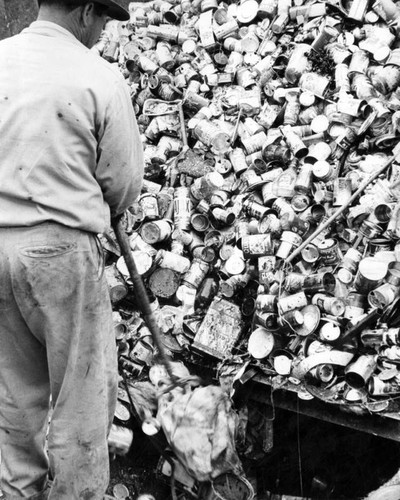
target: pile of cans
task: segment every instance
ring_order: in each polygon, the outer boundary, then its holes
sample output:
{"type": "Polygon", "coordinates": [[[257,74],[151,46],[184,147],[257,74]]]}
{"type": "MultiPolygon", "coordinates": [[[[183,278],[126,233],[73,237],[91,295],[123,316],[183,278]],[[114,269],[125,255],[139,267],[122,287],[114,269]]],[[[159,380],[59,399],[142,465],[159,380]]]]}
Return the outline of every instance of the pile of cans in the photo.
{"type": "MultiPolygon", "coordinates": [[[[143,143],[146,166],[143,193],[128,215],[127,230],[135,260],[149,291],[162,329],[166,348],[175,355],[192,354],[217,363],[237,354],[268,371],[268,377],[288,380],[306,398],[317,388],[320,396],[350,405],[376,403],[377,410],[385,411],[400,392],[400,332],[396,319],[400,289],[400,234],[399,217],[400,166],[392,156],[400,132],[400,46],[396,36],[400,10],[391,0],[353,0],[345,6],[336,1],[250,0],[229,3],[212,0],[157,1],[130,4],[131,20],[126,23],[111,22],[94,50],[119,67],[129,84],[143,143]],[[379,168],[382,174],[368,182],[379,168]]],[[[109,254],[107,273],[116,317],[117,336],[126,368],[138,374],[151,365],[154,352],[150,335],[138,312],[128,309],[130,290],[127,269],[108,239],[104,245],[109,254]]]]}

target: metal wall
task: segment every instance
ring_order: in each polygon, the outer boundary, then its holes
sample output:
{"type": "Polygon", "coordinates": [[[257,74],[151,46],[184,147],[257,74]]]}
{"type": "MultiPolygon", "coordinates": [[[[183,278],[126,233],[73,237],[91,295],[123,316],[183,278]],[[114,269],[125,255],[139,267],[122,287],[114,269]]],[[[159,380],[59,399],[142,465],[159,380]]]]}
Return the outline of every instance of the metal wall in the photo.
{"type": "Polygon", "coordinates": [[[14,35],[18,33],[36,19],[37,12],[37,5],[35,0],[0,0],[0,39],[2,39],[14,35]]]}

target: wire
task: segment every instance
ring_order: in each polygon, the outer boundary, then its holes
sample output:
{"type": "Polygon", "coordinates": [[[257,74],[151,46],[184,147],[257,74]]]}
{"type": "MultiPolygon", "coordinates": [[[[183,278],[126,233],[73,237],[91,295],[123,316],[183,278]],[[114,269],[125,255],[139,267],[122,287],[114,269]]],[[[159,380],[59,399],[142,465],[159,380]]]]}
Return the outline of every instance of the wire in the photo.
{"type": "Polygon", "coordinates": [[[299,406],[299,399],[297,399],[297,441],[298,455],[299,473],[300,489],[301,497],[303,497],[303,487],[302,468],[301,452],[300,437],[300,420],[299,415],[300,417],[299,406]]]}

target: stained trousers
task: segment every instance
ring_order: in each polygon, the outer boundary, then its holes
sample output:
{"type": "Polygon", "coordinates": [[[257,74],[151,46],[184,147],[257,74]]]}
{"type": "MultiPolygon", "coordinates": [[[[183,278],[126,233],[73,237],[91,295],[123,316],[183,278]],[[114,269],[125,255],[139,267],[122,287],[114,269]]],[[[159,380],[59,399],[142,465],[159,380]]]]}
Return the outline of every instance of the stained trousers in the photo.
{"type": "Polygon", "coordinates": [[[111,306],[105,278],[102,249],[95,235],[53,223],[45,223],[33,227],[17,228],[0,228],[0,417],[1,487],[7,499],[94,500],[102,499],[109,481],[109,468],[107,438],[115,410],[117,387],[117,362],[115,338],[113,331],[111,306]],[[53,479],[51,489],[44,494],[49,470],[53,479]],[[51,422],[48,428],[49,405],[50,395],[52,403],[51,422]],[[45,450],[45,439],[48,430],[48,454],[45,450]]]}

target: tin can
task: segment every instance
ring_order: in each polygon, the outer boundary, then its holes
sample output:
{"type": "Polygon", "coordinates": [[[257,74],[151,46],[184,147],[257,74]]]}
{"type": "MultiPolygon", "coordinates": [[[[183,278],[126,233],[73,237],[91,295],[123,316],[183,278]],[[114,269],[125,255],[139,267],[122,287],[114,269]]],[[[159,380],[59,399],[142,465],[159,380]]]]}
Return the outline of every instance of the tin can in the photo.
{"type": "Polygon", "coordinates": [[[159,218],[159,212],[157,198],[153,193],[147,193],[140,196],[139,201],[139,205],[142,210],[143,214],[145,220],[153,220],[159,218]]]}
{"type": "Polygon", "coordinates": [[[159,265],[159,267],[166,268],[170,269],[179,273],[185,273],[189,270],[190,266],[190,260],[180,255],[164,250],[159,250],[156,256],[155,263],[159,265]]]}
{"type": "Polygon", "coordinates": [[[276,257],[283,259],[286,259],[294,248],[297,248],[302,242],[302,237],[298,234],[294,232],[290,231],[283,231],[281,237],[281,243],[276,253],[276,257]]]}
{"type": "Polygon", "coordinates": [[[284,297],[278,298],[278,310],[281,315],[287,312],[291,311],[295,309],[300,309],[304,307],[308,304],[307,298],[303,291],[298,293],[284,297]]]}
{"type": "Polygon", "coordinates": [[[245,155],[242,149],[240,148],[234,148],[228,155],[234,171],[237,175],[239,175],[248,169],[248,164],[247,166],[245,155]]]}
{"type": "Polygon", "coordinates": [[[243,252],[245,259],[250,258],[263,256],[268,255],[273,255],[273,250],[271,236],[270,234],[256,234],[254,235],[246,235],[241,237],[240,247],[243,252]]]}
{"type": "Polygon", "coordinates": [[[303,275],[299,273],[291,272],[286,275],[284,282],[283,287],[288,293],[292,294],[297,292],[301,290],[303,285],[304,277],[303,275]]]}
{"type": "Polygon", "coordinates": [[[265,214],[268,210],[268,208],[256,202],[249,199],[248,199],[243,202],[243,209],[249,216],[254,217],[259,220],[264,217],[265,214]]]}
{"type": "Polygon", "coordinates": [[[172,233],[173,227],[171,222],[165,219],[162,220],[147,222],[143,224],[140,230],[140,234],[143,240],[150,245],[167,240],[172,233]]]}
{"type": "Polygon", "coordinates": [[[340,250],[339,245],[337,240],[333,238],[329,238],[321,241],[317,246],[319,254],[321,261],[321,263],[327,266],[334,266],[342,259],[342,255],[340,250]]]}
{"type": "Polygon", "coordinates": [[[330,81],[330,79],[324,76],[314,72],[307,72],[302,75],[299,82],[299,85],[302,91],[308,91],[321,98],[324,96],[328,88],[330,81]]]}
{"type": "Polygon", "coordinates": [[[177,290],[180,284],[181,278],[179,273],[171,269],[163,268],[157,268],[151,275],[148,282],[150,290],[156,297],[160,297],[166,299],[173,297],[177,290]]]}
{"type": "Polygon", "coordinates": [[[326,295],[322,293],[316,293],[312,298],[312,304],[317,305],[323,312],[331,315],[336,317],[343,316],[345,309],[346,304],[342,299],[326,295]]]}
{"type": "Polygon", "coordinates": [[[313,294],[318,292],[333,293],[335,288],[335,278],[333,274],[329,272],[319,272],[321,273],[312,274],[304,277],[303,284],[302,288],[305,293],[309,294],[313,294]]]}
{"type": "Polygon", "coordinates": [[[359,49],[354,52],[350,61],[349,68],[349,77],[352,78],[354,74],[359,73],[366,74],[370,63],[368,54],[366,51],[359,49]]]}
{"type": "Polygon", "coordinates": [[[350,199],[352,194],[351,189],[351,183],[350,179],[344,177],[340,177],[334,180],[334,188],[333,195],[334,197],[333,202],[333,206],[342,206],[346,204],[350,199]]]}
{"type": "Polygon", "coordinates": [[[358,389],[365,387],[376,368],[377,362],[377,355],[362,355],[353,363],[352,363],[345,368],[345,380],[349,386],[358,389]]]}
{"type": "Polygon", "coordinates": [[[266,146],[262,150],[262,154],[264,159],[267,163],[275,161],[281,162],[286,165],[289,161],[291,157],[291,152],[289,148],[276,144],[271,144],[266,146]]]}
{"type": "Polygon", "coordinates": [[[193,260],[189,269],[184,276],[182,280],[182,283],[192,288],[197,289],[200,285],[211,268],[209,264],[199,259],[193,259],[193,260]]]}
{"type": "Polygon", "coordinates": [[[343,268],[348,269],[354,275],[357,271],[359,262],[360,262],[362,258],[362,254],[357,249],[353,248],[349,248],[345,254],[342,261],[341,266],[343,268]]]}
{"type": "Polygon", "coordinates": [[[276,295],[260,294],[256,297],[256,301],[255,305],[257,310],[263,312],[272,312],[276,313],[277,311],[277,303],[278,299],[276,295]]]}
{"type": "Polygon", "coordinates": [[[369,304],[373,307],[380,308],[384,308],[389,305],[400,295],[400,288],[389,283],[385,283],[374,289],[370,291],[368,295],[368,300],[369,304]]]}
{"type": "Polygon", "coordinates": [[[355,280],[354,284],[355,288],[359,293],[368,294],[372,290],[376,288],[381,284],[387,273],[387,264],[374,258],[370,257],[366,257],[359,262],[358,271],[355,280]]]}
{"type": "Polygon", "coordinates": [[[253,136],[246,139],[242,139],[242,143],[248,155],[252,154],[258,151],[261,151],[267,139],[265,132],[259,132],[259,133],[253,136]]]}
{"type": "Polygon", "coordinates": [[[317,36],[314,40],[311,45],[312,49],[316,51],[321,51],[327,44],[332,42],[338,37],[339,33],[335,28],[328,25],[325,25],[317,36]]]}
{"type": "Polygon", "coordinates": [[[198,213],[194,213],[191,217],[190,221],[192,226],[194,230],[200,232],[204,232],[208,230],[210,226],[210,222],[208,217],[206,214],[198,213]]]}
{"type": "Polygon", "coordinates": [[[296,158],[302,158],[307,156],[309,150],[299,136],[292,131],[290,126],[286,125],[280,127],[281,132],[285,138],[289,148],[296,158]]]}
{"type": "Polygon", "coordinates": [[[153,257],[156,255],[157,251],[149,244],[144,241],[139,234],[135,232],[130,236],[129,237],[129,243],[132,250],[139,250],[147,253],[151,256],[153,257]]]}
{"type": "Polygon", "coordinates": [[[292,126],[296,125],[300,110],[299,96],[298,92],[288,92],[286,95],[286,107],[285,107],[283,123],[285,125],[292,125],[292,126]]]}
{"type": "Polygon", "coordinates": [[[395,377],[389,380],[381,380],[378,376],[374,376],[369,379],[368,384],[368,391],[370,395],[377,396],[382,396],[394,394],[400,394],[400,381],[398,377],[395,377]]]}
{"type": "Polygon", "coordinates": [[[251,333],[248,342],[248,351],[253,358],[262,360],[266,358],[272,351],[276,345],[275,338],[272,332],[262,327],[258,327],[251,333]]]}

